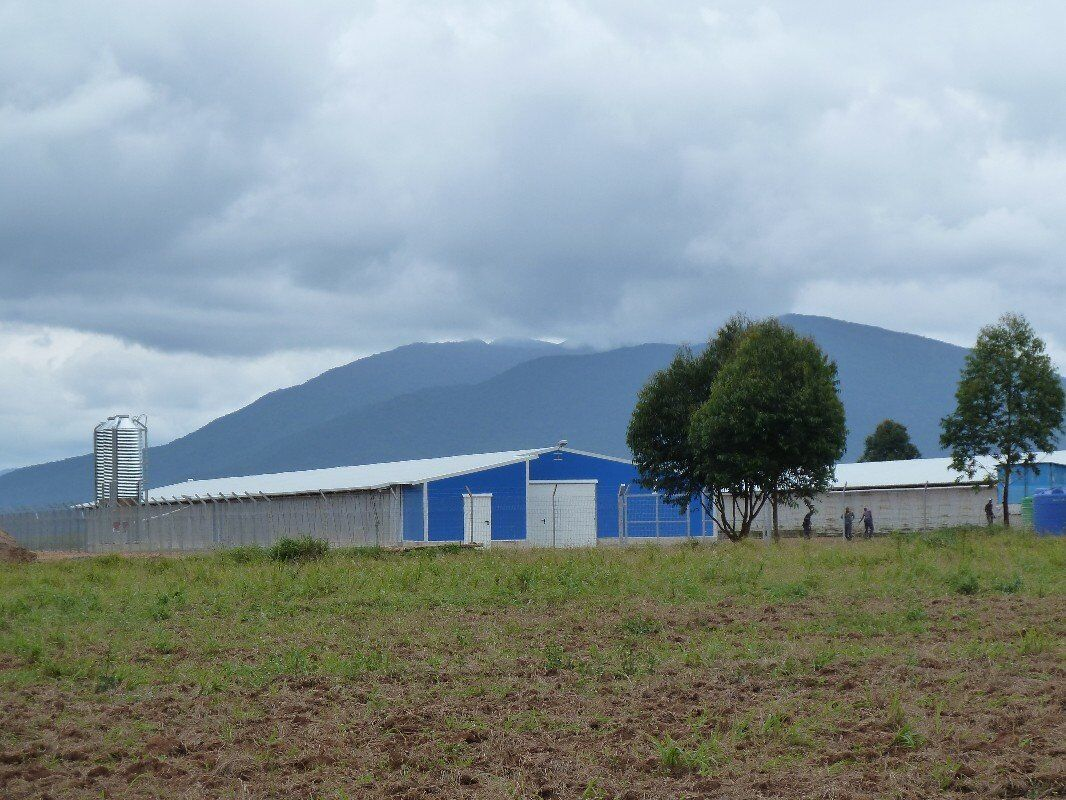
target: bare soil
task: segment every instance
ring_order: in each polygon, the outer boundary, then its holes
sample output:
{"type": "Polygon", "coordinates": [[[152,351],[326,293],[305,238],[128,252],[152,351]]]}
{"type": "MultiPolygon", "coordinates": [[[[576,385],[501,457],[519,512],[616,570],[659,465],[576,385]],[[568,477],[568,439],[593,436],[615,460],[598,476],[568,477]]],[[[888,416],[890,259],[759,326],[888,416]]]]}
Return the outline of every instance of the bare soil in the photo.
{"type": "MultiPolygon", "coordinates": [[[[702,608],[650,602],[623,610],[596,612],[562,608],[421,611],[399,616],[386,647],[396,667],[346,678],[310,675],[281,677],[262,687],[214,691],[191,685],[157,685],[128,692],[115,687],[44,682],[5,690],[0,699],[0,798],[627,798],[797,798],[1066,797],[1066,685],[1061,648],[1066,607],[1061,597],[941,597],[924,605],[925,620],[911,631],[823,629],[831,611],[810,600],[758,607],[721,603],[702,608]],[[1033,630],[1051,632],[1051,641],[1032,638],[1033,630]]],[[[888,602],[873,599],[848,609],[851,618],[878,618],[888,602]]]]}
{"type": "Polygon", "coordinates": [[[18,544],[16,540],[2,530],[0,530],[0,562],[11,563],[31,563],[37,560],[36,554],[18,544]]]}

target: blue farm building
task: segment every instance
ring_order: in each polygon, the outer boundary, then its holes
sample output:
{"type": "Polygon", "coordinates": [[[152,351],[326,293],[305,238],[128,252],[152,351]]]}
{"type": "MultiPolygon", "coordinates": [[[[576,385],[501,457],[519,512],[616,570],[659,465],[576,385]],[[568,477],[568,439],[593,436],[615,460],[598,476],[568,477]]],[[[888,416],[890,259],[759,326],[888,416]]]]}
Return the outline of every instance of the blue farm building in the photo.
{"type": "Polygon", "coordinates": [[[149,505],[189,502],[214,503],[233,500],[270,501],[273,509],[293,507],[293,515],[326,502],[350,504],[373,500],[381,511],[366,515],[379,530],[358,535],[353,541],[398,545],[409,545],[465,542],[485,546],[585,547],[614,542],[715,536],[712,520],[697,501],[683,511],[641,486],[634,464],[625,459],[573,449],[562,443],[553,447],[456,456],[285,473],[186,482],[149,491],[149,505]]]}

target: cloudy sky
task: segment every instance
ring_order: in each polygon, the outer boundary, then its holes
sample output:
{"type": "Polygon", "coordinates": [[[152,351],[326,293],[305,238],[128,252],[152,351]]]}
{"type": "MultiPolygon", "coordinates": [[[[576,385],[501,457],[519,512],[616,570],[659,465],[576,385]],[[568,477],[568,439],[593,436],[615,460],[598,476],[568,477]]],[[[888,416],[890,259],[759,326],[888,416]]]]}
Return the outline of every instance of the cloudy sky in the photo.
{"type": "Polygon", "coordinates": [[[0,468],[84,452],[90,424],[116,411],[150,412],[156,442],[179,435],[280,385],[291,384],[353,357],[414,340],[534,335],[604,345],[651,340],[698,340],[731,311],[819,313],[969,343],[980,324],[1011,308],[1026,313],[1066,365],[1066,74],[1066,7],[1059,1],[667,3],[436,0],[431,3],[112,2],[105,4],[0,1],[0,468]]]}

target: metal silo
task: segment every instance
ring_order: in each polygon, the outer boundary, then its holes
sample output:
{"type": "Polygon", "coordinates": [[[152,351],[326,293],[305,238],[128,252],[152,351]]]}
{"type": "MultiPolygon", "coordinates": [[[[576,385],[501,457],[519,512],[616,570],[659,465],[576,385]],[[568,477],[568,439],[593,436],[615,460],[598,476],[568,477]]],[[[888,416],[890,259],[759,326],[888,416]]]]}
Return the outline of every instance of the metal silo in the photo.
{"type": "Polygon", "coordinates": [[[145,489],[145,453],[147,446],[147,427],[140,419],[125,415],[115,415],[94,428],[94,480],[95,498],[96,502],[143,501],[145,489]]]}

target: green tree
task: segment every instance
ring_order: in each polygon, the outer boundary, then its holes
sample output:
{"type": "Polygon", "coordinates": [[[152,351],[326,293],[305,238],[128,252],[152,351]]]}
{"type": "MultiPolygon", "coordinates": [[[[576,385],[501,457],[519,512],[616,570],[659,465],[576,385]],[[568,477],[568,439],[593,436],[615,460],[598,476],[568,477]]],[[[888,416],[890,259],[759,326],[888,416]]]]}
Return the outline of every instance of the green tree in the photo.
{"type": "Polygon", "coordinates": [[[640,392],[627,431],[627,442],[644,485],[661,493],[666,501],[686,509],[693,498],[700,497],[708,513],[713,513],[705,493],[707,488],[689,440],[689,423],[694,412],[709,396],[712,383],[739,340],[752,324],[746,317],[737,314],[721,327],[701,352],[695,353],[688,347],[680,348],[669,366],[653,375],[640,392]]]}
{"type": "Polygon", "coordinates": [[[715,516],[726,537],[736,541],[749,535],[752,522],[767,501],[793,503],[827,488],[834,464],[844,451],[844,412],[836,392],[836,368],[813,343],[772,320],[756,324],[739,315],[722,327],[699,355],[683,347],[669,367],[655,374],[640,393],[626,436],[644,485],[661,492],[668,501],[686,508],[696,498],[715,516]]]}
{"type": "Polygon", "coordinates": [[[774,538],[779,536],[777,512],[780,503],[791,505],[827,490],[833,478],[834,465],[844,453],[846,436],[845,413],[838,394],[837,368],[811,339],[805,338],[773,319],[758,323],[748,330],[715,378],[708,399],[695,411],[690,423],[689,438],[704,484],[720,489],[712,495],[724,530],[734,540],[747,536],[754,518],[768,501],[772,505],[774,538]],[[727,509],[739,514],[739,522],[727,515],[727,509]]]}
{"type": "Polygon", "coordinates": [[[1065,399],[1061,381],[1041,340],[1023,315],[1005,314],[996,324],[982,327],[973,349],[967,357],[956,393],[957,408],[942,420],[941,445],[951,450],[953,468],[972,477],[979,470],[979,458],[991,457],[1004,476],[1002,503],[1003,523],[1010,526],[1009,493],[1011,473],[1016,466],[1033,464],[1038,453],[1052,451],[1062,427],[1065,399]]]}
{"type": "Polygon", "coordinates": [[[908,430],[905,425],[890,419],[884,419],[875,429],[872,434],[866,437],[864,451],[859,462],[868,462],[917,459],[921,457],[921,453],[911,441],[908,430]]]}

